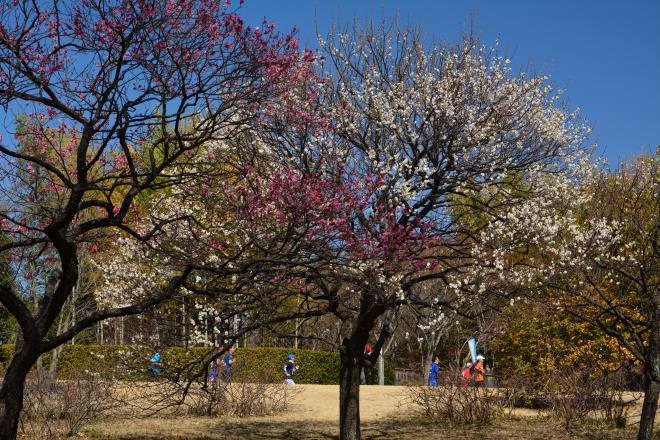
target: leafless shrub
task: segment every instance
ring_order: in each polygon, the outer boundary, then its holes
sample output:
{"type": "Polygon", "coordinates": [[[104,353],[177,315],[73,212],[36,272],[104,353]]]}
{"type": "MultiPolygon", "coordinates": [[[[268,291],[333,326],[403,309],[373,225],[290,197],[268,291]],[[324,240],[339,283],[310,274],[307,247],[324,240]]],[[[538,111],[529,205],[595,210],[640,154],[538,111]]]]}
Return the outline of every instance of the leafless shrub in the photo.
{"type": "Polygon", "coordinates": [[[515,408],[522,408],[535,409],[540,411],[548,409],[550,405],[544,389],[544,383],[534,376],[522,375],[509,375],[501,379],[499,390],[503,404],[510,416],[515,408]]]}
{"type": "Polygon", "coordinates": [[[577,423],[582,424],[586,419],[597,420],[604,420],[618,428],[625,428],[630,404],[639,397],[626,398],[623,376],[617,373],[608,374],[585,367],[578,368],[564,368],[556,370],[547,380],[545,384],[545,390],[552,412],[562,420],[566,429],[571,430],[575,428],[577,423]]]}
{"type": "Polygon", "coordinates": [[[281,374],[272,368],[250,371],[245,368],[246,363],[237,365],[236,370],[242,369],[241,374],[243,381],[230,383],[219,380],[202,387],[189,391],[186,401],[189,413],[195,415],[208,415],[235,416],[239,417],[269,415],[287,410],[294,388],[281,384],[281,374]]]}
{"type": "Polygon", "coordinates": [[[101,378],[98,374],[86,371],[68,380],[52,380],[48,374],[35,374],[26,383],[24,398],[24,407],[20,419],[22,433],[31,438],[53,439],[73,436],[77,434],[85,424],[100,417],[113,406],[113,399],[112,395],[113,387],[112,381],[101,378]]]}
{"type": "Polygon", "coordinates": [[[291,394],[291,389],[283,384],[263,383],[219,383],[205,389],[198,389],[190,392],[187,401],[189,414],[211,416],[215,415],[226,416],[235,416],[239,417],[269,415],[284,411],[290,402],[291,394]]]}
{"type": "Polygon", "coordinates": [[[279,369],[275,369],[269,366],[264,367],[250,358],[242,358],[233,368],[233,377],[239,379],[229,382],[224,380],[221,373],[216,381],[197,376],[190,377],[191,371],[183,372],[179,381],[169,379],[155,382],[145,382],[131,389],[124,398],[126,405],[132,407],[132,415],[148,416],[160,412],[201,416],[234,416],[239,417],[268,415],[278,413],[286,410],[296,389],[282,384],[282,374],[279,369]]]}
{"type": "Polygon", "coordinates": [[[642,398],[643,393],[626,393],[627,380],[624,371],[618,371],[617,373],[604,375],[601,380],[603,384],[601,391],[601,408],[603,417],[617,428],[624,428],[626,427],[630,409],[633,403],[642,398]]]}
{"type": "Polygon", "coordinates": [[[547,381],[545,385],[547,395],[550,403],[551,409],[555,416],[562,420],[566,429],[571,429],[577,421],[583,421],[588,418],[590,414],[595,407],[595,400],[598,392],[589,374],[582,370],[571,372],[557,370],[547,381]]]}
{"type": "MultiPolygon", "coordinates": [[[[502,414],[505,402],[498,390],[470,386],[461,379],[447,379],[438,387],[421,386],[417,387],[409,387],[407,399],[422,416],[446,420],[458,424],[489,424],[497,415],[502,414]]],[[[455,372],[451,377],[459,377],[459,372],[455,372]]]]}

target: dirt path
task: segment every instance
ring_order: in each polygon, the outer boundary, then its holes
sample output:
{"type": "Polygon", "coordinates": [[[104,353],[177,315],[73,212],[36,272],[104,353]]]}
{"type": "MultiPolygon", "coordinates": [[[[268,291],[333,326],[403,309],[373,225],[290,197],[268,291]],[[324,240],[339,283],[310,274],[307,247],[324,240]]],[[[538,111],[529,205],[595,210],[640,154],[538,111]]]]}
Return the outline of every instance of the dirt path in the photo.
{"type": "MultiPolygon", "coordinates": [[[[287,414],[276,416],[283,419],[336,422],[339,418],[339,387],[323,385],[296,385],[300,393],[296,395],[290,410],[287,414]]],[[[406,394],[406,387],[398,386],[388,386],[366,385],[360,387],[360,416],[363,421],[373,421],[386,419],[394,417],[409,416],[411,411],[400,406],[406,394]]]]}

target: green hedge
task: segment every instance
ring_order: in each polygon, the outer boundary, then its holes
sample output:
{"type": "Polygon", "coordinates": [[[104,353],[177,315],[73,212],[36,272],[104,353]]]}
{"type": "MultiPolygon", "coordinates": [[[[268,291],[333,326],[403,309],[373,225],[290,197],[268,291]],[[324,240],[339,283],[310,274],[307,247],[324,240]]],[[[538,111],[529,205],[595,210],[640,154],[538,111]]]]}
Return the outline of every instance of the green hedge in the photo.
{"type": "MultiPolygon", "coordinates": [[[[86,370],[111,374],[122,380],[139,380],[147,377],[148,360],[152,351],[151,347],[102,345],[65,345],[60,357],[58,372],[60,377],[69,377],[86,370]]],[[[236,357],[235,380],[240,381],[242,377],[254,376],[255,372],[269,372],[272,377],[283,379],[283,368],[291,349],[282,348],[256,347],[254,348],[239,348],[234,353],[236,357]]],[[[300,365],[300,369],[295,379],[297,383],[320,384],[337,384],[339,380],[339,357],[337,353],[301,349],[294,351],[296,355],[296,363],[300,365]]],[[[163,374],[169,376],[190,362],[203,357],[209,348],[194,347],[187,349],[180,347],[170,347],[162,350],[163,374]]],[[[7,365],[13,353],[14,345],[0,345],[0,365],[7,365]]],[[[385,361],[385,383],[389,385],[394,383],[394,367],[390,361],[385,361]]],[[[378,375],[377,366],[366,369],[367,384],[378,384],[378,375]]],[[[45,367],[50,364],[50,356],[45,355],[43,360],[45,367]]]]}
{"type": "Polygon", "coordinates": [[[14,352],[14,345],[12,344],[0,344],[0,366],[4,369],[7,364],[8,364],[12,357],[14,352]]]}

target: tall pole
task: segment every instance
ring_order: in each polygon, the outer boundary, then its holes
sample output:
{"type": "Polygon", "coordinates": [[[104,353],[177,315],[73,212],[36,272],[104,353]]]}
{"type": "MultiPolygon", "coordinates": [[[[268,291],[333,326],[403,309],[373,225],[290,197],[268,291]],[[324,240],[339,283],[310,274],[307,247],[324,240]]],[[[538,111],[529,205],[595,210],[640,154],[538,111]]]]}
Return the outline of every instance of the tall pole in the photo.
{"type": "Polygon", "coordinates": [[[120,321],[120,345],[123,345],[124,343],[124,316],[121,316],[120,321]]]}
{"type": "Polygon", "coordinates": [[[385,384],[384,373],[384,364],[383,349],[381,349],[378,359],[378,369],[379,385],[383,385],[385,384]]]}
{"type": "MultiPolygon", "coordinates": [[[[295,324],[294,322],[295,327],[294,332],[295,332],[294,343],[294,349],[298,350],[298,335],[299,319],[295,317],[295,324]]],[[[296,299],[298,311],[300,310],[300,298],[297,294],[296,299]]]]}

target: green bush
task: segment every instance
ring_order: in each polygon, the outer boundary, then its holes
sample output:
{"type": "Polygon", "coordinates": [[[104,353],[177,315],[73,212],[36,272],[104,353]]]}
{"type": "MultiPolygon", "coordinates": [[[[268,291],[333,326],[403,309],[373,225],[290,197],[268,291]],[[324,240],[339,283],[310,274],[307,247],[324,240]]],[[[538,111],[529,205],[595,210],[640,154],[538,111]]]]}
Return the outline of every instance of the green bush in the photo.
{"type": "MultiPolygon", "coordinates": [[[[394,363],[385,359],[384,364],[384,379],[386,385],[393,385],[395,380],[395,372],[394,363]]],[[[373,385],[378,384],[378,363],[379,362],[375,361],[372,367],[366,369],[365,371],[367,384],[373,385]]]]}
{"type": "Polygon", "coordinates": [[[9,363],[14,353],[14,345],[12,344],[2,344],[4,345],[0,345],[0,367],[5,368],[9,363]]]}
{"type": "MultiPolygon", "coordinates": [[[[325,384],[339,383],[339,357],[337,353],[323,352],[308,350],[295,350],[296,358],[296,364],[301,367],[295,377],[296,383],[325,384]]],[[[282,380],[284,379],[284,366],[287,361],[287,355],[292,350],[284,348],[242,348],[235,351],[237,361],[236,380],[241,380],[241,370],[266,370],[273,367],[281,372],[282,380]]]]}
{"type": "MultiPolygon", "coordinates": [[[[148,361],[153,350],[151,347],[137,346],[93,345],[79,345],[65,345],[60,355],[58,373],[60,377],[70,377],[86,370],[111,374],[121,380],[139,380],[148,377],[148,361]]],[[[295,378],[296,383],[319,384],[337,384],[339,380],[339,357],[338,353],[300,349],[294,351],[296,355],[296,363],[301,367],[295,378]]],[[[234,379],[239,382],[242,376],[250,372],[271,370],[282,371],[282,380],[284,376],[283,368],[291,349],[283,348],[256,347],[254,348],[240,348],[235,351],[236,361],[234,379]]],[[[179,369],[187,371],[184,367],[188,364],[202,358],[210,349],[202,347],[193,347],[186,349],[182,347],[169,347],[162,350],[163,375],[171,376],[179,369]]],[[[13,345],[0,345],[0,366],[6,367],[14,351],[13,345]]],[[[394,384],[394,367],[390,361],[385,361],[385,383],[389,385],[394,384]]],[[[366,370],[367,384],[378,384],[378,373],[376,365],[366,370]]],[[[50,364],[50,356],[44,356],[43,362],[46,367],[50,364]]]]}

